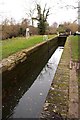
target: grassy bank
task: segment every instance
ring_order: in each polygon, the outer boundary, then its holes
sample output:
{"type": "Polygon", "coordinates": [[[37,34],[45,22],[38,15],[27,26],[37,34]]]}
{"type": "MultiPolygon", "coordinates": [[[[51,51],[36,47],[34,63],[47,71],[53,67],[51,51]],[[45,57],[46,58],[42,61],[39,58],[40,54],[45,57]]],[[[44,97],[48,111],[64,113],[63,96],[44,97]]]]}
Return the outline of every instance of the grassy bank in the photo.
{"type": "MultiPolygon", "coordinates": [[[[12,54],[17,52],[21,50],[26,48],[26,49],[36,45],[37,44],[43,42],[43,36],[33,36],[28,39],[24,38],[25,37],[20,37],[9,39],[2,41],[0,41],[0,42],[2,45],[2,58],[5,58],[12,54]]],[[[48,38],[56,37],[55,36],[55,35],[49,35],[48,38]]],[[[1,55],[1,50],[0,53],[1,55]]]]}
{"type": "Polygon", "coordinates": [[[79,46],[80,36],[70,36],[71,43],[72,55],[72,59],[76,61],[80,60],[80,47],[79,46]]]}
{"type": "MultiPolygon", "coordinates": [[[[74,60],[79,63],[78,64],[80,64],[80,36],[71,36],[70,39],[71,40],[71,48],[72,48],[72,59],[74,61],[74,60]]],[[[78,78],[79,117],[80,117],[80,67],[79,68],[77,71],[76,70],[77,78],[78,78]]],[[[80,65],[79,65],[80,66],[80,65]]]]}

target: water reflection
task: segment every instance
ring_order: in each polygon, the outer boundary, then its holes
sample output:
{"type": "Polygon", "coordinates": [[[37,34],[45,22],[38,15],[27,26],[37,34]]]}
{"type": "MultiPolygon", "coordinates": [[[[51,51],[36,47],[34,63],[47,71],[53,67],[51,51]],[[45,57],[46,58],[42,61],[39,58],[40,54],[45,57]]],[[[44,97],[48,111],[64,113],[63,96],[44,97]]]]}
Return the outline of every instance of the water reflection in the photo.
{"type": "MultiPolygon", "coordinates": [[[[49,60],[48,62],[41,72],[40,71],[37,67],[38,72],[36,75],[32,74],[31,76],[31,74],[27,74],[27,79],[26,81],[26,76],[24,76],[24,83],[20,77],[20,79],[17,83],[16,80],[16,76],[15,79],[12,81],[13,80],[11,79],[12,82],[8,84],[10,85],[6,86],[4,83],[3,85],[5,89],[3,89],[3,94],[4,92],[3,99],[3,114],[4,118],[38,118],[46,97],[52,81],[55,73],[56,71],[57,66],[59,62],[63,49],[62,47],[58,47],[58,48],[49,60]],[[36,78],[37,74],[39,76],[36,78]],[[14,81],[15,87],[13,84],[14,81]],[[8,97],[5,96],[7,95],[8,97]],[[40,73],[39,75],[39,71],[40,73]],[[35,79],[35,83],[34,81],[35,79]]],[[[15,70],[15,74],[17,74],[16,72],[15,70]]],[[[18,77],[19,79],[19,76],[18,77]]],[[[7,81],[8,83],[8,80],[7,81]]]]}

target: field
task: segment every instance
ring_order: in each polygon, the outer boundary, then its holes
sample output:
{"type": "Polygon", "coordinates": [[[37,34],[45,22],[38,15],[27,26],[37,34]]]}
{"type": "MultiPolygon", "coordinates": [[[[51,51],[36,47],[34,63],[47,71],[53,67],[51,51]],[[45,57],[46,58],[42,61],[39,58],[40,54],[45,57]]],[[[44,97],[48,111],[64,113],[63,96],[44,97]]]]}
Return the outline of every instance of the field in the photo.
{"type": "Polygon", "coordinates": [[[72,36],[70,37],[71,43],[72,55],[72,59],[76,61],[80,60],[80,36],[72,36]]]}
{"type": "MultiPolygon", "coordinates": [[[[0,44],[0,46],[3,48],[0,48],[0,57],[2,57],[2,59],[7,57],[13,54],[14,53],[15,53],[21,50],[26,48],[26,49],[36,45],[36,44],[40,43],[44,41],[43,38],[43,36],[34,36],[30,37],[29,39],[27,39],[24,37],[18,37],[10,39],[9,39],[2,41],[1,39],[0,44]]],[[[54,35],[50,35],[49,34],[48,39],[56,36],[54,35]]]]}

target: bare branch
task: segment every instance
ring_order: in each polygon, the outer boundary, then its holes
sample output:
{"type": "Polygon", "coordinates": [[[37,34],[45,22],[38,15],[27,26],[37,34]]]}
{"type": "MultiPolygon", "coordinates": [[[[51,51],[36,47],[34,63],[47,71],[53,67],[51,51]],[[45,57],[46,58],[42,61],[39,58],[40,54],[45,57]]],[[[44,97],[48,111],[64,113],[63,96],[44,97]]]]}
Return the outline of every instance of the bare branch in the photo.
{"type": "Polygon", "coordinates": [[[80,8],[80,7],[75,6],[71,5],[67,5],[64,7],[75,9],[80,8]]]}

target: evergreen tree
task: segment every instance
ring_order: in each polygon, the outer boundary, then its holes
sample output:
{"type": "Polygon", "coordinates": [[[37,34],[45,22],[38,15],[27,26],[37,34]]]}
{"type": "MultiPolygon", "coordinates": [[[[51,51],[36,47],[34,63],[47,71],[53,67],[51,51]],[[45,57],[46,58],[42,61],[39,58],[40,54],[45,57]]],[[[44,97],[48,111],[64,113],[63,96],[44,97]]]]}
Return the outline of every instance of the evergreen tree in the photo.
{"type": "Polygon", "coordinates": [[[38,22],[38,27],[39,33],[40,35],[44,35],[48,24],[47,21],[47,17],[49,16],[49,12],[50,8],[46,9],[46,4],[45,6],[43,10],[42,10],[40,5],[38,3],[37,6],[37,10],[38,14],[37,12],[38,16],[36,18],[32,18],[33,20],[37,20],[38,22]]]}

